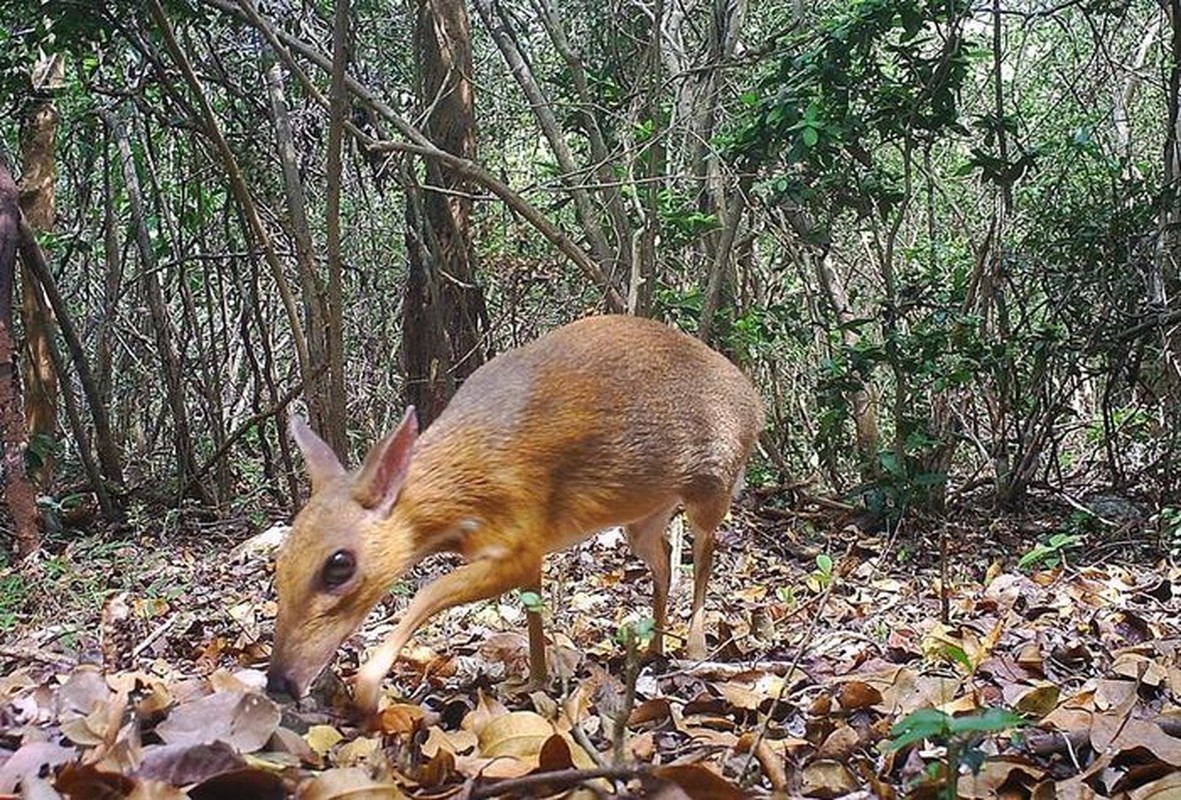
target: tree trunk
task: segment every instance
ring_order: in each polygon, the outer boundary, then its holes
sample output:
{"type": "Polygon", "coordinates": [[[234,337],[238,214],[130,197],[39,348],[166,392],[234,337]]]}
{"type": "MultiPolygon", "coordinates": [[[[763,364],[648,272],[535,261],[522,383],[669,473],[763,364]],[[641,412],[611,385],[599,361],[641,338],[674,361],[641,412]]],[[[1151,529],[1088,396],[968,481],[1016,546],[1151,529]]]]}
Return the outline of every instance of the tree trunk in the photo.
{"type": "Polygon", "coordinates": [[[715,314],[723,305],[727,283],[733,272],[731,251],[746,205],[750,181],[740,186],[724,171],[712,142],[719,117],[720,89],[724,72],[734,55],[747,15],[747,3],[743,0],[714,0],[703,54],[687,54],[681,29],[694,23],[679,9],[671,10],[668,56],[677,85],[677,95],[673,107],[683,129],[684,168],[700,188],[697,197],[697,209],[716,218],[717,228],[703,236],[693,256],[703,265],[703,306],[699,318],[698,336],[707,343],[712,339],[715,314]]]}
{"type": "MultiPolygon", "coordinates": [[[[573,202],[578,218],[596,261],[610,278],[611,286],[617,293],[622,293],[622,284],[629,276],[619,270],[620,254],[624,249],[621,242],[610,243],[606,235],[606,228],[589,192],[582,184],[583,171],[577,163],[567,140],[567,132],[562,128],[554,109],[555,104],[544,94],[528,62],[517,46],[520,37],[510,26],[507,17],[498,11],[490,0],[474,0],[477,11],[530,104],[533,113],[562,172],[562,179],[573,202]]],[[[454,0],[435,0],[439,5],[456,4],[454,0]]],[[[436,95],[426,93],[422,98],[429,104],[436,95]]],[[[421,57],[425,59],[427,55],[420,49],[421,57]]]]}
{"type": "Polygon", "coordinates": [[[349,102],[344,83],[350,48],[349,7],[348,0],[336,0],[334,12],[333,61],[330,88],[330,117],[327,152],[326,221],[326,241],[328,276],[325,344],[328,361],[328,394],[324,409],[325,428],[322,434],[341,458],[347,457],[346,418],[343,341],[343,258],[341,250],[341,230],[340,203],[343,174],[343,165],[341,155],[346,112],[349,102]]]}
{"type": "MultiPolygon", "coordinates": [[[[857,386],[846,394],[855,428],[855,443],[862,479],[866,481],[876,480],[880,473],[878,457],[880,434],[877,419],[877,395],[863,375],[857,374],[855,378],[857,386]]],[[[850,350],[856,347],[860,337],[855,324],[856,316],[850,304],[844,284],[833,267],[830,253],[826,250],[819,254],[808,253],[820,284],[841,326],[841,336],[845,347],[850,350]]]]}
{"type": "MultiPolygon", "coordinates": [[[[99,463],[95,462],[89,437],[74,395],[68,384],[62,394],[78,452],[104,516],[110,521],[122,521],[122,514],[108,490],[107,481],[119,488],[123,483],[121,462],[116,449],[111,444],[111,434],[108,414],[87,361],[80,336],[69,314],[66,303],[54,281],[44,255],[36,241],[32,229],[26,224],[21,224],[20,251],[25,273],[44,295],[57,321],[79,379],[79,383],[88,403],[98,445],[99,463]]],[[[50,339],[48,351],[57,375],[66,375],[65,360],[57,350],[55,343],[50,339]]]]}
{"type": "MultiPolygon", "coordinates": [[[[488,323],[482,288],[477,284],[471,242],[472,186],[467,179],[436,160],[427,160],[421,203],[415,202],[413,187],[407,186],[407,245],[408,271],[404,323],[403,354],[409,402],[417,407],[421,426],[427,426],[440,412],[458,384],[485,361],[485,336],[488,323]]],[[[476,146],[469,19],[463,3],[456,0],[417,0],[415,31],[420,103],[429,110],[423,131],[438,148],[465,159],[475,159],[476,146]]]]}
{"type": "Polygon", "coordinates": [[[20,213],[17,188],[6,166],[0,161],[0,457],[0,484],[4,490],[3,496],[15,526],[15,549],[18,558],[22,558],[39,548],[41,539],[40,518],[36,508],[35,493],[26,473],[25,454],[28,439],[21,407],[20,394],[14,355],[12,332],[12,301],[15,278],[16,255],[20,238],[20,213]]]}
{"type": "MultiPolygon", "coordinates": [[[[633,252],[631,227],[618,174],[619,159],[610,150],[596,114],[596,105],[581,54],[569,39],[556,0],[542,0],[536,6],[551,41],[570,71],[571,83],[578,99],[578,110],[599,185],[597,193],[610,218],[618,275],[629,275],[628,313],[645,315],[651,290],[651,270],[654,265],[654,244],[659,219],[654,206],[647,229],[633,252]],[[649,257],[648,261],[638,263],[639,257],[649,257]]],[[[659,102],[656,98],[662,86],[660,70],[660,25],[664,4],[659,0],[653,10],[648,60],[645,70],[647,88],[640,98],[652,122],[659,120],[659,102]]],[[[664,168],[663,148],[658,131],[654,127],[649,140],[653,149],[647,161],[649,176],[661,175],[664,168]]],[[[645,192],[654,198],[660,185],[652,180],[645,192]]]]}
{"type": "Polygon", "coordinates": [[[211,103],[205,94],[185,51],[177,41],[168,18],[158,0],[149,0],[148,7],[154,21],[159,29],[166,47],[197,101],[205,133],[213,143],[225,170],[230,190],[242,210],[242,214],[268,268],[283,306],[292,335],[299,371],[305,385],[311,385],[315,377],[315,369],[310,363],[306,337],[295,298],[266,226],[240,167],[222,131],[211,103]]]}
{"type": "MultiPolygon", "coordinates": [[[[856,321],[858,317],[851,304],[844,282],[837,273],[832,262],[831,247],[826,234],[821,234],[801,210],[793,209],[786,213],[788,223],[802,242],[824,241],[819,250],[808,244],[801,248],[803,259],[815,274],[822,292],[840,326],[842,342],[845,348],[851,350],[856,346],[860,338],[856,321]]],[[[877,479],[881,475],[878,454],[880,434],[877,418],[878,394],[863,374],[857,373],[851,376],[856,386],[845,394],[855,428],[855,443],[862,480],[868,483],[877,479]]]]}
{"type": "MultiPolygon", "coordinates": [[[[309,360],[314,365],[326,364],[328,351],[325,297],[326,291],[317,271],[312,238],[307,219],[306,202],[288,110],[283,88],[282,69],[277,61],[265,74],[275,131],[277,148],[283,175],[286,204],[290,218],[290,234],[294,241],[299,270],[309,360]]],[[[328,409],[331,403],[328,380],[318,379],[307,384],[304,392],[312,427],[318,431],[341,458],[345,457],[345,442],[331,439],[328,409]]]]}
{"type": "Polygon", "coordinates": [[[169,317],[159,276],[156,256],[150,240],[147,217],[135,163],[130,144],[123,126],[113,112],[102,110],[101,115],[113,136],[120,154],[131,219],[131,226],[140,259],[141,279],[166,392],[166,401],[171,412],[175,465],[176,486],[182,493],[189,484],[189,478],[197,472],[184,395],[183,375],[185,367],[175,347],[173,327],[169,317]]]}
{"type": "MultiPolygon", "coordinates": [[[[36,279],[26,269],[21,271],[21,309],[27,356],[24,372],[26,422],[32,448],[40,462],[30,473],[31,480],[44,492],[52,482],[57,428],[58,377],[54,369],[51,351],[55,329],[53,315],[36,279]]],[[[20,194],[20,204],[26,220],[35,231],[51,231],[55,224],[54,184],[56,177],[56,133],[60,117],[51,99],[37,98],[21,119],[21,152],[23,167],[20,194]]]]}
{"type": "MultiPolygon", "coordinates": [[[[627,301],[612,284],[611,276],[567,234],[507,184],[473,161],[443,150],[375,94],[357,81],[346,76],[346,86],[355,101],[389,124],[403,136],[404,140],[377,139],[346,120],[346,126],[358,141],[373,153],[406,153],[439,162],[467,181],[484,188],[504,202],[509,209],[520,216],[585,274],[602,293],[603,304],[613,313],[623,313],[627,301]]],[[[299,55],[326,72],[331,70],[331,59],[302,40],[277,28],[248,4],[241,6],[228,0],[204,0],[211,6],[244,20],[257,27],[276,48],[276,53],[301,81],[308,94],[321,106],[327,107],[327,101],[315,85],[300,71],[293,55],[299,55]]],[[[152,1],[150,8],[163,20],[163,12],[158,10],[158,2],[152,1]]],[[[231,174],[233,184],[238,179],[231,174]]]]}
{"type": "Polygon", "coordinates": [[[1157,274],[1162,277],[1163,289],[1159,292],[1161,300],[1167,302],[1168,297],[1176,294],[1181,283],[1181,208],[1178,190],[1181,186],[1181,0],[1165,0],[1164,4],[1170,24],[1169,55],[1169,69],[1166,99],[1167,122],[1163,155],[1164,165],[1163,196],[1172,196],[1172,200],[1161,212],[1157,254],[1157,274]]]}

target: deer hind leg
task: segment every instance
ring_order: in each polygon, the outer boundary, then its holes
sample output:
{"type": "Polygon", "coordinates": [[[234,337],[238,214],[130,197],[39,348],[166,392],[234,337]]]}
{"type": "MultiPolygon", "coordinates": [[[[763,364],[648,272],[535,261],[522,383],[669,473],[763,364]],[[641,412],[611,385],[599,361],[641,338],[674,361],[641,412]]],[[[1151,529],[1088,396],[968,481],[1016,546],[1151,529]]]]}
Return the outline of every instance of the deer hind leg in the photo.
{"type": "Polygon", "coordinates": [[[665,535],[668,524],[678,504],[674,503],[625,526],[625,531],[632,549],[651,571],[653,580],[653,592],[652,609],[656,632],[649,647],[652,654],[663,654],[663,636],[666,626],[668,596],[671,578],[670,547],[665,535]]]}
{"type": "Polygon", "coordinates": [[[705,660],[706,650],[704,623],[704,603],[709,578],[711,573],[716,531],[729,509],[731,498],[728,492],[686,500],[686,514],[693,532],[693,546],[694,570],[692,610],[687,650],[690,660],[705,660]]]}

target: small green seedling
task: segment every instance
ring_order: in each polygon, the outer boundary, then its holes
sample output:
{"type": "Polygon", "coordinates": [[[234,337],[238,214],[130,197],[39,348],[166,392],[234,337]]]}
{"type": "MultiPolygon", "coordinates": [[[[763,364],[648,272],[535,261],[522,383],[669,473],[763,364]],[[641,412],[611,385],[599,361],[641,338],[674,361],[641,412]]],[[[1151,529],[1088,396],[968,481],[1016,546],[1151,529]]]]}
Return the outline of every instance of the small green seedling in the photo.
{"type": "Polygon", "coordinates": [[[1051,536],[1047,543],[1039,544],[1021,558],[1018,563],[1018,569],[1027,569],[1037,566],[1051,568],[1066,563],[1065,550],[1081,546],[1083,540],[1082,536],[1060,532],[1051,536]]]}
{"type": "Polygon", "coordinates": [[[966,651],[962,648],[949,642],[942,642],[933,648],[930,654],[940,656],[948,661],[958,664],[962,667],[966,673],[971,674],[974,670],[974,666],[966,651]]]}
{"type": "Polygon", "coordinates": [[[826,590],[832,582],[834,565],[833,559],[827,554],[822,553],[816,556],[816,569],[811,572],[806,579],[807,586],[813,591],[818,593],[826,590]]]}
{"type": "Polygon", "coordinates": [[[891,738],[885,745],[886,749],[894,751],[926,740],[946,748],[943,762],[933,762],[927,765],[925,780],[941,785],[939,796],[951,800],[958,797],[958,778],[961,768],[966,766],[976,775],[988,756],[980,746],[985,735],[1021,727],[1028,724],[1023,717],[1005,709],[989,708],[961,716],[954,716],[933,708],[915,710],[897,722],[891,730],[891,738]]]}
{"type": "Polygon", "coordinates": [[[544,603],[541,597],[537,592],[531,591],[522,591],[520,594],[520,600],[527,611],[537,613],[541,613],[544,609],[544,603]]]}
{"type": "Polygon", "coordinates": [[[776,598],[781,602],[792,608],[798,606],[798,599],[796,595],[796,590],[794,586],[779,586],[774,589],[776,598]]]}
{"type": "Polygon", "coordinates": [[[621,625],[616,632],[616,639],[621,645],[628,646],[630,642],[638,647],[645,646],[652,640],[656,633],[655,623],[653,619],[644,617],[621,625]]]}

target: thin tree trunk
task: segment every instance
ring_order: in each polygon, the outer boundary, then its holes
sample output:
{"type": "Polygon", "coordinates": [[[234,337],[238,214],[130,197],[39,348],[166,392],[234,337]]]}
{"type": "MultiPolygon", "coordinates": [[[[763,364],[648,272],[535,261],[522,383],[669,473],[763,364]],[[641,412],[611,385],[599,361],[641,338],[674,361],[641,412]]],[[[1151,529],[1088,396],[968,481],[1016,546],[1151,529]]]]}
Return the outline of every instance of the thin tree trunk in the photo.
{"type": "MultiPolygon", "coordinates": [[[[82,459],[101,509],[108,520],[118,521],[122,516],[107,489],[108,482],[119,488],[123,484],[122,469],[117,450],[111,444],[111,434],[108,414],[87,361],[81,339],[73,323],[64,300],[54,281],[43,252],[35,240],[33,230],[22,223],[21,254],[25,269],[33,278],[39,291],[43,292],[55,315],[88,404],[97,440],[106,444],[98,449],[100,470],[91,453],[91,446],[72,395],[68,390],[64,394],[74,436],[82,459]]],[[[49,352],[57,374],[65,374],[64,362],[51,340],[49,352]]]]}
{"type": "MultiPolygon", "coordinates": [[[[403,343],[408,400],[417,407],[421,424],[425,426],[437,417],[458,384],[484,362],[487,319],[482,290],[477,281],[471,240],[472,186],[468,179],[442,163],[426,161],[426,185],[420,189],[407,177],[407,248],[408,266],[403,343]]],[[[454,0],[417,0],[415,29],[420,103],[427,109],[424,132],[438,148],[467,160],[475,160],[476,145],[469,18],[463,4],[454,0]]]]}
{"type": "MultiPolygon", "coordinates": [[[[595,113],[596,104],[592,95],[581,55],[569,40],[555,0],[535,0],[535,7],[552,43],[570,70],[571,82],[580,104],[578,109],[586,135],[599,186],[598,193],[611,221],[617,254],[619,273],[632,273],[631,283],[637,286],[629,287],[629,314],[643,313],[647,306],[646,295],[650,294],[650,280],[645,280],[643,267],[637,267],[636,256],[630,247],[631,227],[621,191],[622,186],[616,171],[619,159],[611,154],[595,113]],[[638,295],[632,298],[633,290],[638,295]]],[[[652,56],[647,77],[649,101],[645,103],[654,122],[660,118],[659,104],[651,99],[661,87],[660,62],[660,25],[663,14],[663,1],[657,0],[653,11],[652,34],[649,52],[652,56]]],[[[651,158],[646,160],[650,170],[663,169],[663,158],[651,158]]],[[[659,185],[652,181],[646,193],[655,195],[659,185]]],[[[663,148],[658,143],[659,131],[653,130],[653,146],[663,148]]],[[[646,255],[646,249],[642,245],[637,253],[646,255]]]]}
{"type": "MultiPolygon", "coordinates": [[[[961,439],[961,423],[967,394],[963,388],[945,388],[934,391],[930,404],[930,429],[938,444],[925,452],[921,469],[924,474],[942,476],[942,480],[930,486],[928,498],[931,509],[941,515],[945,510],[948,483],[947,479],[955,459],[961,439]]],[[[924,177],[925,213],[929,246],[927,257],[932,274],[938,274],[937,230],[938,226],[935,200],[934,173],[931,161],[931,148],[929,143],[924,146],[924,177]]],[[[964,323],[955,323],[959,328],[964,323]]]]}
{"type": "Polygon", "coordinates": [[[1158,274],[1162,276],[1164,287],[1161,293],[1163,300],[1176,293],[1181,282],[1181,202],[1178,191],[1181,186],[1181,0],[1163,0],[1170,25],[1168,56],[1169,71],[1166,98],[1166,115],[1167,121],[1163,154],[1164,169],[1163,196],[1170,196],[1174,199],[1161,211],[1157,251],[1158,274]]]}
{"type": "MultiPolygon", "coordinates": [[[[604,304],[610,311],[618,313],[626,309],[626,301],[603,268],[562,230],[519,194],[474,161],[457,156],[438,147],[390,106],[354,79],[346,77],[346,87],[356,100],[394,127],[407,141],[379,140],[346,121],[346,129],[365,147],[374,152],[398,152],[420,156],[442,164],[460,176],[484,188],[502,200],[509,209],[523,218],[582,271],[602,291],[604,304]]],[[[327,108],[328,103],[316,85],[305,77],[291,53],[296,53],[328,72],[331,68],[331,59],[315,48],[278,28],[260,15],[248,0],[202,0],[205,4],[244,19],[257,28],[271,44],[292,74],[298,76],[304,89],[319,104],[327,108]]]]}
{"type": "MultiPolygon", "coordinates": [[[[27,429],[41,463],[30,474],[31,481],[43,491],[47,491],[52,481],[55,458],[54,447],[44,445],[57,440],[58,377],[54,369],[52,351],[55,326],[52,313],[36,281],[25,269],[21,273],[23,327],[28,358],[25,364],[25,409],[27,429]]],[[[24,170],[21,181],[20,202],[25,219],[35,231],[51,231],[55,225],[56,134],[60,117],[52,99],[36,99],[21,120],[21,151],[24,170]]]]}
{"type": "Polygon", "coordinates": [[[307,342],[294,297],[265,225],[234,156],[219,127],[216,116],[186,55],[176,40],[171,26],[158,0],[149,0],[149,11],[163,37],[166,47],[198,102],[206,134],[211,138],[222,161],[230,188],[239,205],[268,267],[284,308],[291,331],[301,377],[306,385],[311,385],[313,377],[308,355],[307,342]]]}
{"type": "Polygon", "coordinates": [[[3,496],[15,526],[15,550],[18,558],[23,558],[39,548],[41,541],[41,520],[36,507],[36,494],[26,474],[25,455],[28,439],[22,409],[12,336],[12,303],[15,280],[16,258],[21,236],[20,213],[17,187],[6,165],[0,159],[0,457],[0,484],[4,488],[3,496]]]}
{"type": "Polygon", "coordinates": [[[674,109],[684,133],[682,142],[684,167],[699,188],[697,210],[704,214],[714,214],[719,222],[718,229],[705,235],[695,245],[694,261],[703,265],[704,304],[700,315],[698,336],[704,340],[711,338],[714,317],[722,301],[731,261],[730,253],[745,204],[749,185],[734,189],[711,144],[719,113],[721,77],[737,46],[747,13],[746,0],[713,0],[711,19],[702,55],[687,56],[681,26],[691,24],[689,17],[682,12],[670,12],[668,57],[678,81],[674,109]]]}
{"type": "Polygon", "coordinates": [[[128,138],[122,124],[113,112],[104,110],[99,113],[114,137],[122,160],[124,182],[129,204],[134,238],[140,258],[141,276],[165,387],[167,404],[171,412],[173,443],[175,453],[177,486],[182,488],[188,485],[188,478],[195,473],[197,468],[192,449],[192,444],[184,398],[183,373],[184,368],[175,347],[172,327],[159,279],[158,263],[149,237],[146,214],[137,171],[128,138]]]}
{"type": "MultiPolygon", "coordinates": [[[[877,395],[864,376],[858,373],[851,376],[857,385],[845,394],[855,426],[855,443],[862,479],[867,482],[875,480],[880,473],[878,454],[880,435],[877,419],[877,395]]],[[[807,245],[800,252],[816,275],[817,281],[839,324],[843,346],[851,351],[861,338],[855,324],[857,316],[852,307],[844,284],[832,263],[830,247],[826,241],[819,253],[807,245]]],[[[789,224],[803,242],[816,241],[817,232],[802,211],[796,210],[787,214],[789,224]]]]}
{"type": "MultiPolygon", "coordinates": [[[[1004,245],[1011,202],[1011,184],[1002,183],[994,199],[994,221],[992,227],[992,247],[986,263],[983,287],[976,300],[985,304],[981,318],[984,332],[1003,342],[1008,338],[1006,307],[1003,294],[998,288],[1005,269],[1005,254],[1004,245]],[[993,319],[990,332],[990,315],[993,319]]],[[[1008,430],[1009,420],[1018,413],[1012,403],[1011,391],[1002,376],[996,395],[995,407],[997,414],[993,428],[992,456],[994,471],[995,504],[1001,508],[1009,508],[1019,503],[1024,493],[1021,471],[1013,465],[1008,430]]],[[[1001,0],[992,0],[993,41],[992,48],[993,113],[998,121],[1004,119],[1003,22],[1001,0]]],[[[996,132],[998,157],[1001,163],[1007,163],[1008,143],[1005,127],[999,125],[996,132]]]]}
{"type": "MultiPolygon", "coordinates": [[[[862,375],[855,375],[857,386],[846,394],[855,427],[855,443],[863,479],[874,480],[879,475],[878,452],[880,435],[877,419],[877,397],[862,375]]],[[[849,302],[846,290],[831,262],[831,257],[828,251],[816,256],[807,251],[814,262],[814,268],[819,282],[840,324],[842,341],[846,349],[854,349],[860,337],[854,324],[856,316],[849,302]]]]}
{"type": "MultiPolygon", "coordinates": [[[[1169,35],[1167,51],[1169,68],[1166,92],[1166,126],[1163,154],[1163,183],[1160,196],[1171,200],[1160,211],[1150,296],[1162,313],[1181,289],[1181,0],[1162,0],[1169,24],[1169,35]]],[[[1181,350],[1181,343],[1175,330],[1161,329],[1164,357],[1161,362],[1168,367],[1166,396],[1171,398],[1165,409],[1172,427],[1176,429],[1181,410],[1177,397],[1176,385],[1181,378],[1174,354],[1181,350]]]]}
{"type": "Polygon", "coordinates": [[[112,186],[109,141],[104,141],[102,145],[103,169],[103,253],[104,276],[101,311],[96,322],[95,341],[95,373],[100,398],[104,405],[109,404],[112,394],[112,339],[115,304],[117,300],[121,283],[121,264],[115,207],[115,193],[112,186]]]}
{"type": "Polygon", "coordinates": [[[345,76],[350,52],[349,0],[336,0],[334,6],[333,59],[330,88],[330,115],[327,154],[326,219],[326,242],[328,269],[328,284],[326,324],[326,347],[328,359],[328,396],[325,411],[327,441],[343,459],[346,455],[346,411],[343,342],[343,301],[340,202],[343,167],[341,155],[346,111],[349,103],[345,85],[345,76]]]}
{"type": "Polygon", "coordinates": [[[407,279],[404,303],[402,354],[407,403],[416,408],[420,425],[424,428],[441,413],[455,389],[443,315],[443,307],[435,262],[441,250],[427,221],[422,189],[416,182],[410,169],[404,169],[402,179],[405,196],[405,242],[407,257],[407,279]]]}
{"type": "Polygon", "coordinates": [[[699,318],[698,337],[703,341],[710,343],[716,314],[721,305],[724,279],[731,270],[732,264],[731,256],[736,235],[746,207],[746,197],[751,184],[749,179],[745,179],[729,201],[729,207],[719,207],[723,223],[721,233],[705,286],[702,310],[699,318]]]}
{"type": "MultiPolygon", "coordinates": [[[[277,62],[265,73],[276,136],[276,143],[283,174],[286,200],[299,268],[305,323],[308,339],[309,360],[315,365],[326,364],[327,360],[325,289],[317,271],[312,238],[307,219],[306,201],[283,85],[281,64],[277,62]]],[[[345,457],[345,441],[332,441],[327,412],[331,404],[328,382],[321,378],[306,386],[304,394],[313,427],[321,433],[339,457],[345,457]]]]}
{"type": "MultiPolygon", "coordinates": [[[[650,316],[655,285],[661,269],[657,253],[657,245],[663,226],[661,196],[673,184],[668,175],[668,120],[663,105],[666,94],[663,49],[663,27],[669,12],[665,0],[656,0],[652,7],[647,42],[636,82],[637,86],[628,128],[632,131],[646,131],[644,142],[633,137],[624,138],[624,147],[636,153],[626,163],[632,183],[633,207],[642,225],[632,234],[625,215],[622,224],[616,223],[619,239],[630,242],[630,272],[628,290],[628,313],[643,316],[650,316]]],[[[596,156],[596,162],[601,163],[600,182],[615,187],[611,170],[618,170],[619,157],[608,163],[596,156]]],[[[583,102],[591,109],[588,92],[583,102]]]]}
{"type": "MultiPolygon", "coordinates": [[[[1181,184],[1181,0],[1166,0],[1166,9],[1169,21],[1169,71],[1166,115],[1167,123],[1164,133],[1164,189],[1175,191],[1181,184]]],[[[1161,271],[1166,278],[1169,294],[1174,294],[1181,274],[1181,201],[1175,201],[1161,214],[1161,230],[1159,256],[1161,271]]]]}

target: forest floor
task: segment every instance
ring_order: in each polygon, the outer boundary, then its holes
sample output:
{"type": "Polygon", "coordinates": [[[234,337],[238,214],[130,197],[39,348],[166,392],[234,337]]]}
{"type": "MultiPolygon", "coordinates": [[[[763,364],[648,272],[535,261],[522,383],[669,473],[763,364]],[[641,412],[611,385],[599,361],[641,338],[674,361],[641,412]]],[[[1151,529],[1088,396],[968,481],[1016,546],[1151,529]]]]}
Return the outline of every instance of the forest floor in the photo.
{"type": "Polygon", "coordinates": [[[523,691],[527,660],[524,611],[518,596],[452,610],[423,627],[390,676],[376,729],[359,729],[350,717],[346,684],[365,649],[379,643],[417,585],[450,568],[448,559],[429,560],[393,590],[297,707],[280,707],[261,694],[275,611],[271,564],[274,535],[249,539],[247,525],[181,518],[138,526],[129,534],[62,538],[19,570],[0,572],[0,797],[269,798],[639,796],[668,798],[791,797],[1181,797],[1181,616],[1175,592],[1179,575],[1144,517],[1103,521],[1066,503],[1036,502],[1021,516],[961,510],[938,522],[909,520],[893,533],[861,533],[824,508],[789,512],[765,498],[737,509],[721,532],[707,608],[712,654],[703,664],[679,660],[692,583],[683,572],[674,590],[667,659],[630,658],[620,630],[643,631],[651,582],[618,533],[607,532],[547,561],[545,600],[552,680],[543,691],[523,691]]]}

